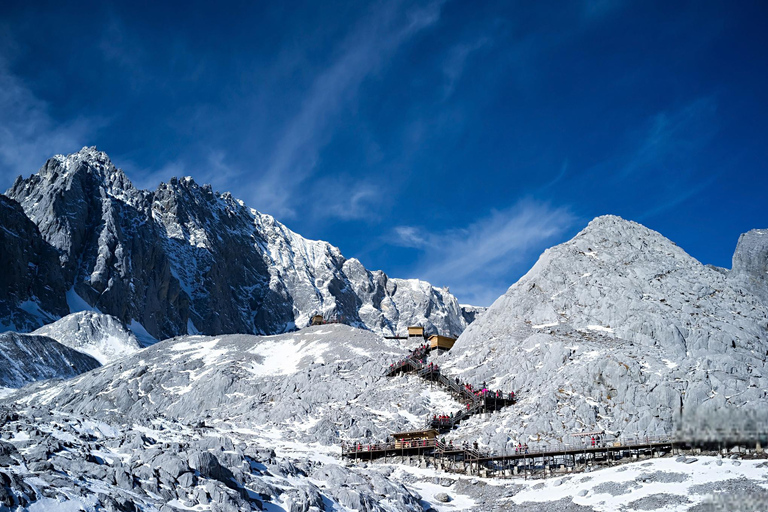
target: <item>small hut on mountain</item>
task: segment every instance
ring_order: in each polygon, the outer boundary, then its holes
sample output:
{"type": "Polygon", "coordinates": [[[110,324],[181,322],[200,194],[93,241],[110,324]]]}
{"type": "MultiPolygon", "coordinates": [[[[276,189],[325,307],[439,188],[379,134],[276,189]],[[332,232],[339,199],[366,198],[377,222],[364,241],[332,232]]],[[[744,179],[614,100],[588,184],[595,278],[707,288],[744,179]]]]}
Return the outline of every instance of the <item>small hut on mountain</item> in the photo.
{"type": "Polygon", "coordinates": [[[446,350],[450,350],[453,346],[456,340],[455,338],[452,338],[435,334],[429,337],[429,344],[431,349],[446,350]]]}
{"type": "Polygon", "coordinates": [[[409,326],[408,329],[408,336],[409,338],[414,337],[419,337],[424,338],[425,336],[424,331],[424,327],[418,326],[409,326]]]}
{"type": "Polygon", "coordinates": [[[393,433],[392,436],[395,440],[395,449],[434,446],[434,442],[438,435],[438,431],[433,429],[427,429],[423,430],[418,430],[393,433]]]}

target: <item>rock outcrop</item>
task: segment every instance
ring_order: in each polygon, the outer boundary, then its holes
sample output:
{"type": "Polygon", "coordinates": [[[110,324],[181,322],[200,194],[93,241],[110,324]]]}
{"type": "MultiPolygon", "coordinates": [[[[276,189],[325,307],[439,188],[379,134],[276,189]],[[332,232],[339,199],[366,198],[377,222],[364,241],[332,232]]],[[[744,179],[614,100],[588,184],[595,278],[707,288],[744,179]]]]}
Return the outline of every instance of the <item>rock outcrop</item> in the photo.
{"type": "Polygon", "coordinates": [[[742,284],[751,292],[761,297],[764,301],[768,302],[768,229],[754,229],[740,236],[733,258],[730,277],[736,285],[742,284]]]}
{"type": "Polygon", "coordinates": [[[99,367],[99,362],[90,356],[67,347],[50,338],[42,336],[6,332],[0,334],[0,387],[17,388],[36,381],[50,379],[67,379],[99,367]]]}
{"type": "Polygon", "coordinates": [[[42,237],[36,225],[27,218],[22,207],[15,201],[0,194],[0,270],[0,330],[31,330],[69,312],[65,298],[65,282],[58,263],[58,253],[42,237]]]}

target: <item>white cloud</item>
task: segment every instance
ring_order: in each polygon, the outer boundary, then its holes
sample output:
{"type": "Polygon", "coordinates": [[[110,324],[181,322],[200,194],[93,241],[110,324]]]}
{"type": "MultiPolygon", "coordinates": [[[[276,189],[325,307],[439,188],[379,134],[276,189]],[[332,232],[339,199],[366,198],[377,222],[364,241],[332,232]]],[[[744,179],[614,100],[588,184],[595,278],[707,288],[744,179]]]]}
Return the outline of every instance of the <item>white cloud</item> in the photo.
{"type": "Polygon", "coordinates": [[[36,171],[54,154],[77,151],[89,143],[92,133],[106,124],[104,119],[77,118],[66,123],[58,123],[50,116],[48,105],[33,94],[23,81],[9,71],[5,62],[0,57],[0,168],[0,179],[4,186],[8,186],[17,175],[28,175],[36,171]]]}
{"type": "Polygon", "coordinates": [[[443,65],[443,72],[446,81],[444,85],[443,98],[444,100],[452,95],[459,80],[463,74],[465,69],[467,60],[472,53],[490,43],[490,39],[486,36],[482,36],[472,42],[459,44],[453,47],[443,65]]]}
{"type": "Polygon", "coordinates": [[[359,88],[366,77],[373,73],[403,44],[417,33],[438,22],[442,2],[434,2],[425,7],[403,12],[400,3],[384,2],[370,12],[369,16],[356,26],[342,44],[339,55],[314,81],[298,111],[279,138],[266,169],[255,186],[251,194],[261,209],[279,217],[286,218],[296,215],[295,204],[301,196],[296,194],[314,174],[320,149],[330,140],[334,131],[333,121],[341,110],[353,101],[359,88]]]}
{"type": "Polygon", "coordinates": [[[646,130],[639,138],[640,142],[629,155],[626,163],[618,174],[620,178],[643,173],[656,172],[660,169],[675,164],[677,173],[685,171],[679,164],[686,161],[692,153],[698,151],[711,140],[717,130],[715,119],[717,105],[713,97],[701,97],[677,109],[658,112],[650,118],[646,130]]]}
{"type": "Polygon", "coordinates": [[[432,233],[413,226],[400,226],[394,229],[395,244],[423,251],[414,273],[437,286],[448,285],[454,294],[463,302],[488,305],[508,288],[518,276],[529,269],[518,268],[533,251],[539,251],[560,237],[573,225],[575,218],[566,208],[554,208],[547,204],[530,200],[525,200],[506,210],[496,211],[462,229],[432,233]]]}

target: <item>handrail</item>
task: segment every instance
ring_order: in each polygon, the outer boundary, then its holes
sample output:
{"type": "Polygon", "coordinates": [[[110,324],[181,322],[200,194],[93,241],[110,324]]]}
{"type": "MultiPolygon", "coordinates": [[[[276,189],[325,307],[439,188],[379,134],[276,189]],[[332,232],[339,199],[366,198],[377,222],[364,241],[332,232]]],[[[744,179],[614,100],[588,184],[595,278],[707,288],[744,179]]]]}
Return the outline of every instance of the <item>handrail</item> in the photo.
{"type": "Polygon", "coordinates": [[[342,452],[346,454],[355,453],[365,453],[377,451],[388,451],[419,448],[434,448],[437,452],[454,451],[459,451],[463,453],[465,458],[474,459],[519,458],[535,458],[555,453],[582,453],[606,449],[618,450],[636,447],[646,447],[655,445],[670,444],[677,442],[676,438],[672,436],[648,436],[641,439],[627,440],[634,441],[615,445],[605,444],[601,446],[590,446],[562,445],[548,449],[529,449],[525,452],[518,452],[501,455],[489,453],[484,453],[479,450],[463,446],[450,446],[435,439],[429,439],[384,443],[364,443],[354,442],[350,444],[342,441],[342,452]]]}

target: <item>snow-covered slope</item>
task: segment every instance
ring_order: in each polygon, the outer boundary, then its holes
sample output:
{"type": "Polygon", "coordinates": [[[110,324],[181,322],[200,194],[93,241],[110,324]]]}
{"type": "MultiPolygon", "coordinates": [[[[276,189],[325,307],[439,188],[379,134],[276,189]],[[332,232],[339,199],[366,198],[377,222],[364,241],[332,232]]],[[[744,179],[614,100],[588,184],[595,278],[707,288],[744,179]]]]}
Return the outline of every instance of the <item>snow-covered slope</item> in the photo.
{"type": "Polygon", "coordinates": [[[727,272],[704,266],[657,232],[614,216],[597,217],[574,239],[545,251],[536,264],[461,335],[451,353],[444,357],[445,366],[469,379],[486,380],[492,388],[515,389],[522,400],[513,410],[499,415],[494,425],[473,424],[484,443],[501,448],[510,432],[512,438],[556,437],[567,441],[569,433],[586,429],[604,429],[615,432],[659,433],[694,425],[736,426],[747,416],[768,410],[768,387],[766,361],[768,354],[768,307],[759,297],[730,280],[727,272]]]}
{"type": "Polygon", "coordinates": [[[306,240],[271,217],[248,207],[228,193],[215,193],[210,186],[199,186],[190,178],[172,179],[153,192],[137,190],[105,153],[86,147],[76,154],[52,157],[39,172],[26,179],[18,178],[6,194],[19,202],[47,242],[58,249],[72,311],[79,310],[72,302],[82,302],[160,339],[181,334],[278,333],[307,325],[314,314],[386,334],[402,334],[405,326],[421,323],[428,331],[457,336],[468,325],[461,308],[451,293],[422,282],[391,279],[381,271],[370,272],[357,260],[344,258],[338,249],[326,242],[306,240]]]}
{"type": "Polygon", "coordinates": [[[50,499],[75,500],[90,496],[88,503],[134,500],[137,504],[159,508],[164,504],[208,510],[251,510],[259,500],[269,510],[327,510],[424,511],[418,495],[390,477],[392,469],[360,468],[351,469],[338,465],[339,442],[345,439],[383,439],[394,431],[421,427],[429,414],[439,406],[461,407],[444,393],[426,389],[416,376],[389,379],[382,375],[388,364],[404,355],[409,348],[365,330],[336,324],[312,327],[293,333],[274,336],[231,335],[219,336],[186,336],[162,341],[139,352],[66,381],[33,384],[5,399],[21,416],[15,421],[4,420],[0,402],[0,424],[18,433],[20,467],[15,489],[23,490],[27,478],[50,499]]]}
{"type": "Polygon", "coordinates": [[[50,338],[42,336],[5,332],[0,335],[0,387],[13,388],[19,388],[32,382],[47,379],[67,379],[100,366],[98,361],[86,354],[77,351],[65,346],[50,338]]]}
{"type": "Polygon", "coordinates": [[[187,336],[166,340],[112,364],[65,382],[43,386],[39,393],[29,388],[18,398],[21,404],[55,405],[58,410],[81,414],[104,421],[120,422],[126,420],[140,422],[155,418],[174,419],[193,424],[202,419],[209,423],[259,430],[279,429],[281,438],[335,445],[343,439],[377,438],[382,440],[393,431],[423,426],[430,412],[447,405],[456,411],[462,406],[440,391],[429,391],[421,380],[414,376],[392,379],[383,376],[384,370],[407,352],[397,342],[384,339],[368,331],[341,325],[324,325],[276,336],[228,335],[214,337],[187,336]]]}
{"type": "Polygon", "coordinates": [[[87,354],[93,357],[103,365],[138,351],[143,347],[135,335],[112,316],[90,311],[74,313],[34,331],[32,334],[49,337],[68,347],[87,354]]]}

